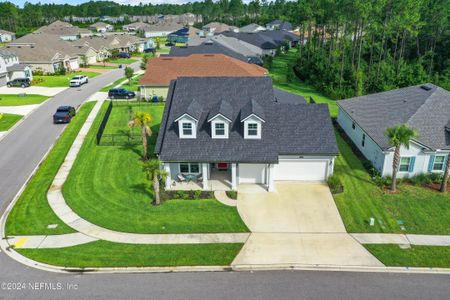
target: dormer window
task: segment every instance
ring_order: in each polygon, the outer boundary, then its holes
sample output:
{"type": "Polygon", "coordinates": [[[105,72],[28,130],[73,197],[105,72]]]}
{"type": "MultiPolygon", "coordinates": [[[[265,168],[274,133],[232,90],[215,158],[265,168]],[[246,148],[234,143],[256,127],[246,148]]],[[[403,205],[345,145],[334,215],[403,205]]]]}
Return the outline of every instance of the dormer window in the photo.
{"type": "Polygon", "coordinates": [[[248,130],[247,135],[250,136],[257,136],[258,134],[258,124],[256,123],[248,123],[248,130]]]}
{"type": "Polygon", "coordinates": [[[184,122],[182,124],[182,135],[185,136],[192,136],[192,123],[184,122]]]}
{"type": "Polygon", "coordinates": [[[241,121],[244,125],[244,139],[261,139],[262,125],[265,121],[265,115],[263,109],[256,100],[250,100],[241,110],[241,121]]]}
{"type": "Polygon", "coordinates": [[[225,136],[225,124],[223,123],[215,123],[215,136],[220,137],[225,136]]]}
{"type": "Polygon", "coordinates": [[[179,132],[179,137],[182,138],[196,138],[196,134],[197,120],[196,120],[188,115],[183,115],[183,116],[176,120],[174,121],[179,123],[178,124],[179,132]]]}
{"type": "Polygon", "coordinates": [[[245,121],[244,122],[244,138],[247,139],[260,139],[261,137],[262,121],[255,117],[252,117],[245,121]]]}

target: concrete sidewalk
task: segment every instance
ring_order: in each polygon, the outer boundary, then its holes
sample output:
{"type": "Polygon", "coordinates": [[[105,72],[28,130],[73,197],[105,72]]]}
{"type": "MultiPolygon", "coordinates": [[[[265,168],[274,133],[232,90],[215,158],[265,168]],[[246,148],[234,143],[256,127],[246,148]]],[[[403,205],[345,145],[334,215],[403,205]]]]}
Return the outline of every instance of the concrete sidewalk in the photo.
{"type": "Polygon", "coordinates": [[[10,106],[0,106],[0,113],[4,113],[20,115],[24,116],[27,115],[40,106],[42,104],[30,104],[30,105],[10,106]]]}
{"type": "Polygon", "coordinates": [[[9,88],[5,86],[4,87],[0,87],[0,94],[19,94],[23,93],[30,94],[35,94],[47,96],[54,96],[59,93],[69,88],[70,87],[47,87],[35,86],[31,86],[27,88],[13,87],[9,88]]]}
{"type": "Polygon", "coordinates": [[[8,237],[8,244],[13,245],[16,249],[35,248],[57,248],[68,247],[87,243],[98,240],[96,239],[81,233],[70,233],[72,234],[52,235],[43,235],[21,236],[16,236],[8,237]]]}
{"type": "Polygon", "coordinates": [[[393,234],[371,233],[355,233],[350,235],[362,244],[388,244],[411,245],[436,246],[450,246],[450,235],[429,235],[407,234],[393,234]]]}

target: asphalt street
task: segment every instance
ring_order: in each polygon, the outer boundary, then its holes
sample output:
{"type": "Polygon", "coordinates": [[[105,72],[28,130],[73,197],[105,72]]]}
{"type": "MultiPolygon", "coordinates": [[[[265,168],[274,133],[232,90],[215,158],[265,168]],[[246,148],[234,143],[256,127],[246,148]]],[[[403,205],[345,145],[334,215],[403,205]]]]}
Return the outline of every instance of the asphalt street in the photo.
{"type": "MultiPolygon", "coordinates": [[[[12,260],[3,253],[0,253],[0,299],[183,299],[410,299],[450,299],[450,275],[425,275],[370,273],[310,271],[232,272],[202,273],[121,274],[61,274],[42,271],[27,267],[12,260]]],[[[79,105],[102,87],[123,76],[123,70],[117,70],[92,79],[83,87],[69,89],[59,94],[34,111],[28,118],[0,142],[0,213],[2,213],[63,129],[64,125],[53,126],[51,116],[58,105],[79,105]]]]}

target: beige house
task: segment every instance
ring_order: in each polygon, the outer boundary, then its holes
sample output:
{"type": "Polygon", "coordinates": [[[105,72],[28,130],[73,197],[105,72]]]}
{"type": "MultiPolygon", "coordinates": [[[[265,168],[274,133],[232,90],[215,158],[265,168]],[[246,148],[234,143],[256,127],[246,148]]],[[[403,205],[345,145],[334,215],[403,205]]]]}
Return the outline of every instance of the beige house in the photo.
{"type": "Polygon", "coordinates": [[[86,29],[80,28],[69,23],[60,21],[58,20],[46,26],[40,28],[35,32],[39,33],[43,33],[51,35],[56,35],[61,39],[67,41],[73,41],[83,37],[92,35],[91,31],[86,29]]]}

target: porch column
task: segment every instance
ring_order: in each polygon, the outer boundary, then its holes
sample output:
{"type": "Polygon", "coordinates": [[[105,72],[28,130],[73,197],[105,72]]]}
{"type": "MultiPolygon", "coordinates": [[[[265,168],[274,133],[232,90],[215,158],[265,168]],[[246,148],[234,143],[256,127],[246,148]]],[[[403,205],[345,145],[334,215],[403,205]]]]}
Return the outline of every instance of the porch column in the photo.
{"type": "Polygon", "coordinates": [[[274,180],[274,175],[273,177],[274,170],[274,166],[273,164],[269,164],[267,168],[268,174],[268,191],[271,192],[275,191],[274,180]]]}
{"type": "Polygon", "coordinates": [[[165,182],[165,188],[166,190],[170,190],[171,189],[171,185],[172,179],[170,171],[170,164],[168,163],[164,163],[164,170],[167,174],[167,176],[165,182]]]}
{"type": "Polygon", "coordinates": [[[203,188],[204,190],[208,190],[208,165],[210,164],[206,163],[202,163],[202,170],[203,184],[203,188]]]}
{"type": "Polygon", "coordinates": [[[237,190],[237,164],[232,162],[231,167],[232,190],[237,190]]]}

